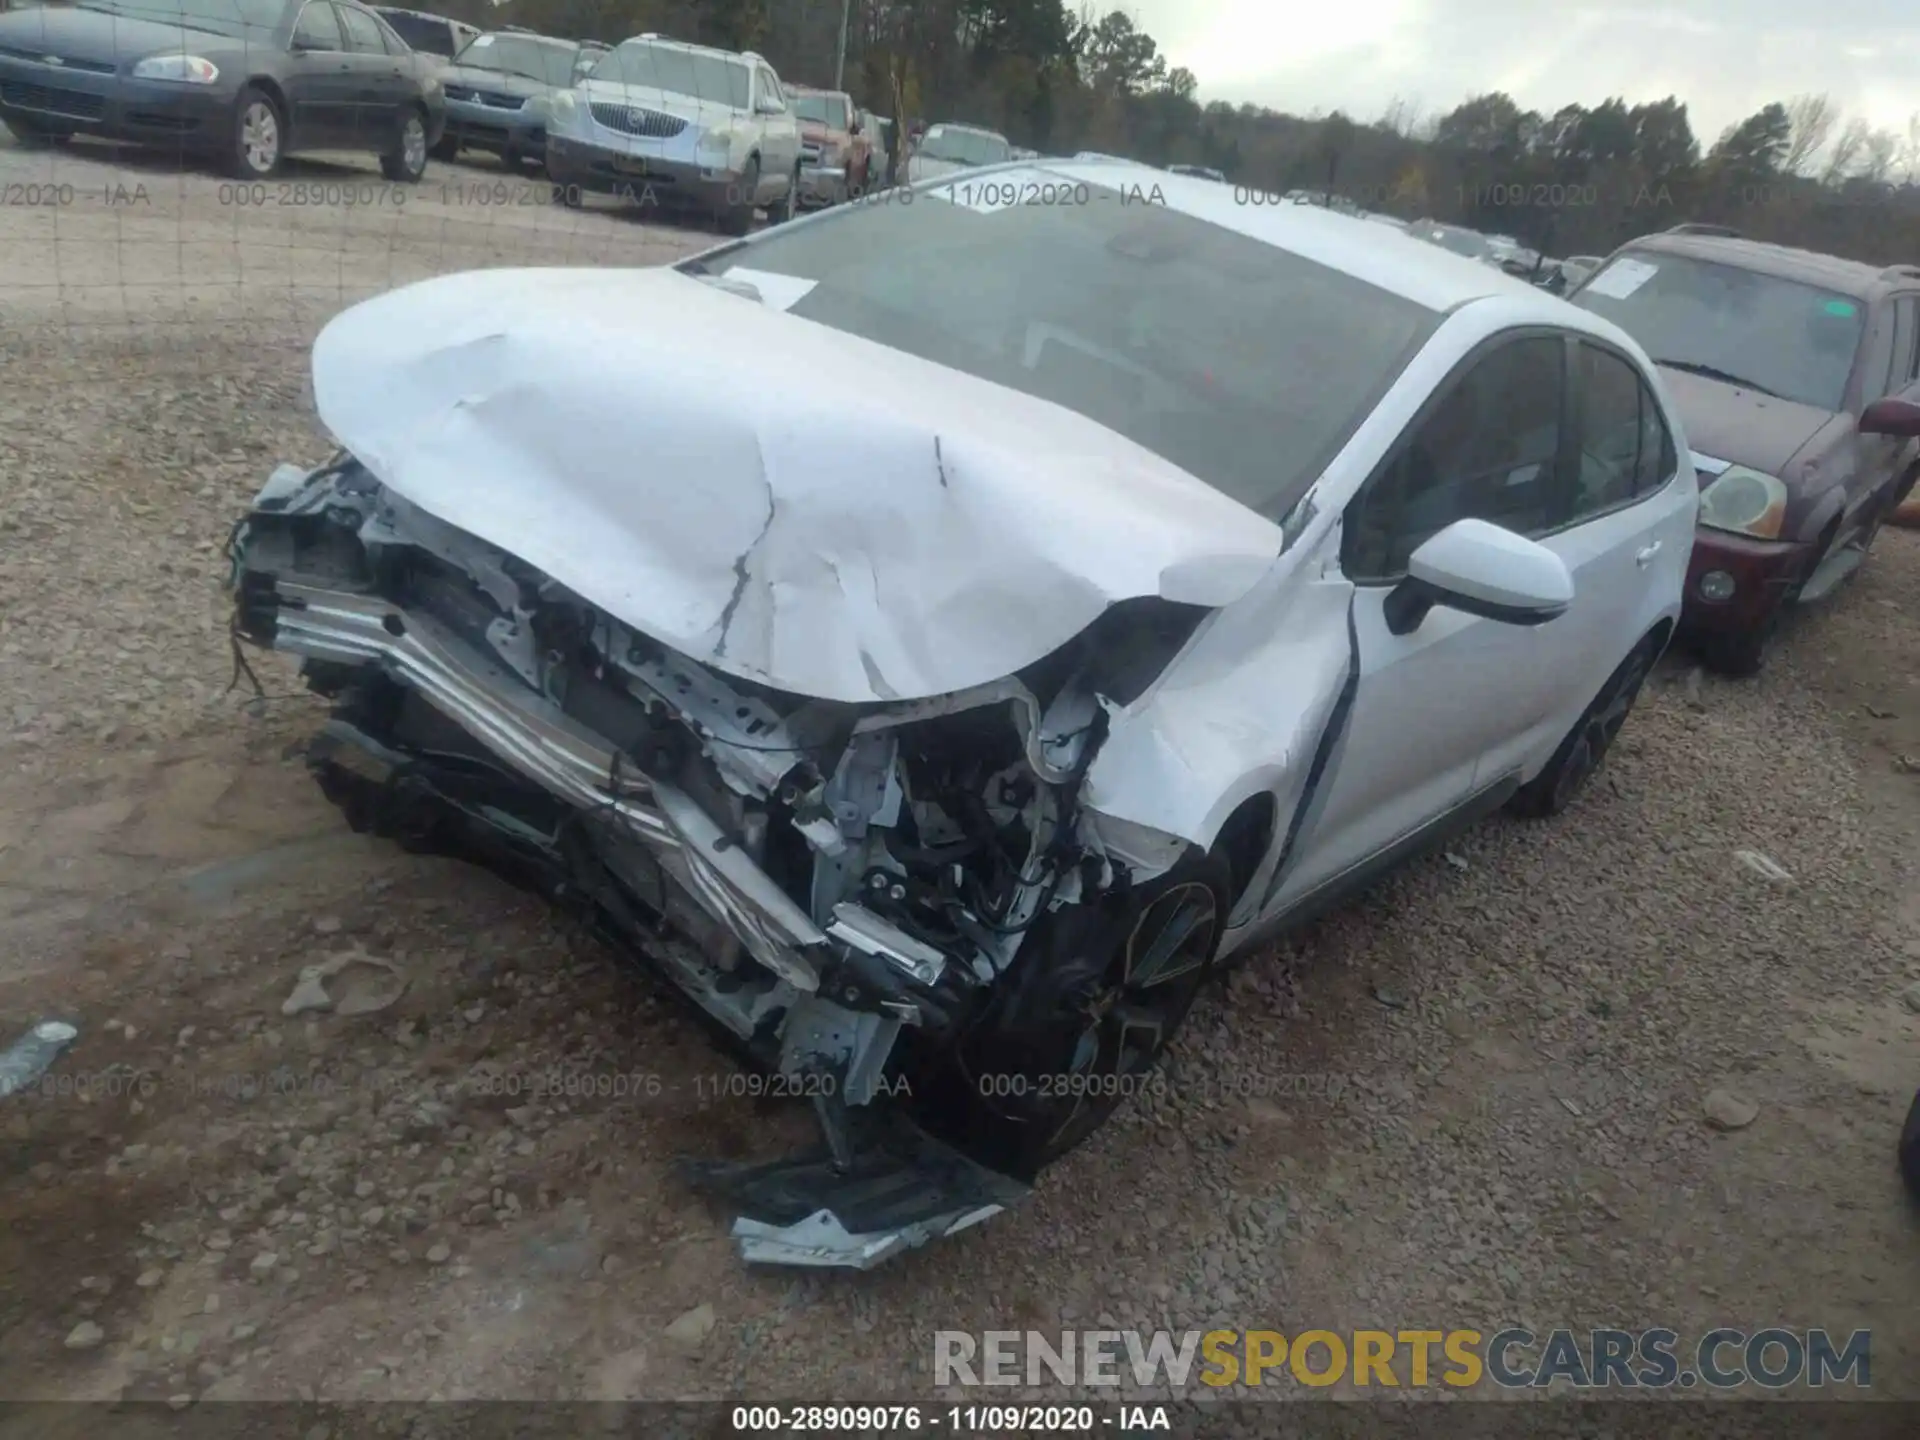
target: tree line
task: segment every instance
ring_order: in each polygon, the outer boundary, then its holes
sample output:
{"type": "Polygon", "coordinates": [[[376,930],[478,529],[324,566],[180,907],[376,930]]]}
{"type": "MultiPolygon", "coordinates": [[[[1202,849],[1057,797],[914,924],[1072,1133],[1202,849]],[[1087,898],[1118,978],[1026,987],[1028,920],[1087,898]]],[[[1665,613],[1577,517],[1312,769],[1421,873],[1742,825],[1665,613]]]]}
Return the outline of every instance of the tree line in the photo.
{"type": "Polygon", "coordinates": [[[1059,0],[637,0],[635,0],[413,0],[486,28],[513,23],[545,33],[614,43],[643,32],[764,54],[785,79],[830,86],[845,12],[845,85],[863,107],[887,116],[981,123],[1045,154],[1092,149],[1161,165],[1184,162],[1217,167],[1252,198],[1299,189],[1332,192],[1368,209],[1412,219],[1431,217],[1511,236],[1552,255],[1603,254],[1629,238],[1686,221],[1724,224],[1751,236],[1886,264],[1920,259],[1920,113],[1898,134],[1843,115],[1827,96],[1806,95],[1767,104],[1704,146],[1678,96],[1635,106],[1618,99],[1541,114],[1498,92],[1470,98],[1444,114],[1426,116],[1404,101],[1369,121],[1337,112],[1300,116],[1249,104],[1199,103],[1195,75],[1166,61],[1156,42],[1122,11],[1070,10],[1059,0]]]}

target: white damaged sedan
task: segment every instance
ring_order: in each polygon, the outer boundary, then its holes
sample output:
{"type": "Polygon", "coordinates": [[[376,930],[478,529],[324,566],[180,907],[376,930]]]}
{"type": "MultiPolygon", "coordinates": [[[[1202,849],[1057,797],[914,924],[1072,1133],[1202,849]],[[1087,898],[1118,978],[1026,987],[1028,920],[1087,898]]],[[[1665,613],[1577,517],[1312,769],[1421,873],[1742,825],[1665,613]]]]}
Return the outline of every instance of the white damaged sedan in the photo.
{"type": "Polygon", "coordinates": [[[729,1198],[748,1260],[863,1267],[1004,1208],[1143,1083],[1204,982],[1225,961],[1499,806],[1539,817],[1562,811],[1600,764],[1678,619],[1698,500],[1682,424],[1645,354],[1612,324],[1438,247],[1318,207],[1239,207],[1223,186],[1128,164],[1039,160],[919,186],[911,202],[839,208],[657,270],[492,269],[409,285],[337,316],[314,347],[316,405],[341,450],[320,468],[280,467],[235,529],[232,588],[241,637],[296,656],[335,711],[310,748],[312,770],[358,828],[481,858],[579,911],[684,991],[744,1056],[815,1107],[819,1152],[760,1164],[691,1164],[689,1176],[729,1198]],[[863,377],[859,419],[823,400],[834,375],[863,377]]]}

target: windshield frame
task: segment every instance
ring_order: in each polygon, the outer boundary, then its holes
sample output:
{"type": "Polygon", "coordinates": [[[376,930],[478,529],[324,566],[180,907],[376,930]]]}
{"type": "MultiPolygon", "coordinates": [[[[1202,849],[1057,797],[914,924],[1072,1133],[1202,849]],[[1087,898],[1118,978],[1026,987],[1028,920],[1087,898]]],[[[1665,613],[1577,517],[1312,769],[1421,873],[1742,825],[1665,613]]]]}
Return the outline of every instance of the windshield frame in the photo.
{"type": "MultiPolygon", "coordinates": [[[[1871,306],[1867,298],[1809,281],[1749,266],[1664,249],[1627,247],[1604,258],[1565,299],[1586,311],[1614,324],[1633,337],[1656,363],[1684,374],[1687,366],[1700,365],[1747,377],[1748,386],[1775,398],[1835,415],[1847,410],[1856,375],[1869,351],[1871,306]],[[1755,333],[1727,337],[1724,350],[1713,356],[1643,330],[1632,321],[1646,319],[1645,313],[1623,315],[1611,303],[1604,309],[1590,302],[1614,300],[1606,295],[1592,296],[1592,286],[1624,259],[1654,266],[1724,272],[1773,289],[1776,293],[1799,292],[1821,307],[1843,304],[1853,309],[1854,340],[1845,364],[1825,378],[1838,381],[1833,389],[1790,384],[1780,373],[1768,373],[1765,365],[1754,367],[1746,357],[1779,352],[1779,342],[1755,333]]],[[[1672,300],[1652,312],[1673,314],[1672,300]]],[[[1681,327],[1685,334],[1698,335],[1698,327],[1681,327]]]]}
{"type": "MultiPolygon", "coordinates": [[[[954,181],[940,177],[907,186],[928,204],[836,208],[686,257],[672,268],[693,279],[723,282],[734,268],[798,282],[799,292],[767,303],[811,322],[1079,414],[1276,524],[1284,520],[1325,473],[1448,320],[1448,314],[1242,231],[1174,206],[1155,206],[1103,233],[1121,206],[999,206],[989,213],[1040,228],[999,237],[1030,263],[1011,266],[962,231],[970,225],[1000,223],[965,204],[946,212],[937,196],[954,181]],[[1178,398],[1173,409],[1119,413],[1113,396],[1102,395],[1104,415],[1062,399],[1033,366],[1004,347],[980,345],[978,333],[944,328],[938,300],[918,302],[919,271],[974,255],[982,266],[1061,298],[1060,323],[1017,302],[1004,313],[1026,315],[1026,346],[1060,340],[1084,356],[1105,357],[1178,398]],[[1201,311],[1252,313],[1264,302],[1277,308],[1302,290],[1325,296],[1342,315],[1360,315],[1346,373],[1306,358],[1326,355],[1326,329],[1305,323],[1285,347],[1269,346],[1278,329],[1250,320],[1195,366],[1197,336],[1214,334],[1201,311]],[[1128,361],[1087,317],[1105,313],[1113,286],[1140,287],[1122,263],[1086,266],[1095,245],[1128,261],[1169,264],[1170,300],[1141,307],[1138,360],[1128,361]],[[1352,407],[1286,437],[1258,422],[1279,413],[1259,375],[1208,400],[1237,342],[1261,370],[1319,376],[1289,397],[1298,416],[1329,414],[1314,392],[1331,391],[1352,407]],[[1134,253],[1134,233],[1167,221],[1178,216],[1164,255],[1134,253]],[[1065,229],[1052,256],[1041,248],[1047,224],[1087,226],[1084,234],[1065,229]],[[1048,259],[1070,277],[1064,286],[1038,277],[1048,259]],[[1269,459],[1278,445],[1293,457],[1293,468],[1282,473],[1269,459]],[[1194,289],[1201,274],[1221,276],[1219,288],[1203,295],[1194,289]],[[1182,421],[1207,428],[1210,440],[1198,443],[1182,421]],[[911,234],[916,213],[931,235],[911,234]],[[915,303],[889,305],[889,289],[915,303]],[[1070,297],[1073,281],[1085,278],[1084,293],[1070,297]],[[1182,350],[1173,365],[1158,361],[1182,350]],[[855,240],[851,226],[871,232],[855,240]],[[922,343],[900,343],[907,332],[922,343]]],[[[991,167],[995,175],[1045,174],[1043,160],[991,167]]]]}

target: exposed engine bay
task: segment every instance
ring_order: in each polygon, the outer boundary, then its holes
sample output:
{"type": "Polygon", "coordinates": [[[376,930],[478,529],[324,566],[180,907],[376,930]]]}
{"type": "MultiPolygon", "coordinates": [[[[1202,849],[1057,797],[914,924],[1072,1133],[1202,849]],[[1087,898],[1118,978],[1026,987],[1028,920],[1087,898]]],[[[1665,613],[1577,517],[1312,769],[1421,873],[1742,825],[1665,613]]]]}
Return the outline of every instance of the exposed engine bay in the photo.
{"type": "Polygon", "coordinates": [[[1156,861],[1113,841],[1080,802],[1084,777],[1107,732],[1108,715],[1151,683],[1210,611],[1153,597],[1113,605],[1085,633],[1018,674],[957,694],[901,703],[810,700],[723,676],[600,610],[507,552],[435,517],[383,486],[345,451],[314,471],[281,466],[236,527],[230,546],[236,639],[303,657],[305,682],[334,705],[308,756],[315,776],[356,828],[479,859],[585,916],[618,948],[651,964],[699,1007],[747,1063],[808,1079],[823,1139],[818,1153],[765,1165],[693,1164],[689,1178],[731,1197],[740,1252],[751,1261],[860,1267],[975,1223],[1020,1198],[1034,1177],[988,1142],[965,1100],[971,1068],[1022,1053],[991,1032],[1035,1023],[1033,1012],[1009,1020],[1004,995],[1030,938],[1050,917],[1121,894],[1169,868],[1181,846],[1156,861]]]}

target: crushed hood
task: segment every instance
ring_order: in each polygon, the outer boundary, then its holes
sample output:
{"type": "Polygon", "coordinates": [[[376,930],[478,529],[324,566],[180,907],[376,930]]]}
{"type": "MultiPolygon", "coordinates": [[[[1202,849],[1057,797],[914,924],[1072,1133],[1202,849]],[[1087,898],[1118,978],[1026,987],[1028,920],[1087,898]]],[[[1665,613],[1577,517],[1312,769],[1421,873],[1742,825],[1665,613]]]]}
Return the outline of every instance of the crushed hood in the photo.
{"type": "Polygon", "coordinates": [[[857,703],[943,695],[1006,676],[1061,646],[1114,602],[1146,595],[1218,607],[1250,591],[1283,547],[1280,528],[1153,453],[1069,410],[782,312],[771,284],[764,305],[671,270],[481,270],[413,284],[348,309],[315,342],[312,373],[321,421],[383,484],[442,519],[513,553],[619,619],[718,671],[799,695],[857,703]],[[822,404],[817,380],[858,373],[866,388],[858,408],[822,404]]]}

